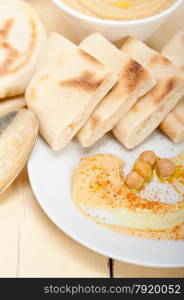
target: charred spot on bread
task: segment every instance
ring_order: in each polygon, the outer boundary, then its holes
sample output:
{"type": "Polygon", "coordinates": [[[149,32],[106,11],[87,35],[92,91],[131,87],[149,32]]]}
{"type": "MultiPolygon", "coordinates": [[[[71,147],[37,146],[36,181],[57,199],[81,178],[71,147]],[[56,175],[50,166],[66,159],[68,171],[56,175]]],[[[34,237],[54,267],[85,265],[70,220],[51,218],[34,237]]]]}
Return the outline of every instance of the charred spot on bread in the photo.
{"type": "Polygon", "coordinates": [[[172,64],[170,60],[167,58],[163,56],[158,53],[154,55],[153,55],[151,59],[150,60],[150,65],[154,65],[161,64],[165,66],[168,66],[172,64]]]}
{"type": "Polygon", "coordinates": [[[140,84],[140,83],[145,81],[149,76],[148,72],[142,67],[139,63],[132,59],[130,59],[127,64],[123,69],[123,71],[119,73],[119,77],[118,81],[108,93],[107,95],[109,96],[110,94],[116,92],[117,90],[116,96],[122,97],[122,92],[127,92],[125,93],[129,94],[135,90],[140,84]]]}
{"type": "Polygon", "coordinates": [[[128,91],[131,92],[139,85],[139,83],[143,81],[148,77],[148,73],[139,63],[134,60],[130,59],[130,60],[122,74],[122,84],[124,80],[125,82],[125,86],[128,91]]]}
{"type": "Polygon", "coordinates": [[[138,103],[134,105],[130,111],[135,113],[139,113],[141,109],[138,104],[138,103]]]}
{"type": "Polygon", "coordinates": [[[1,42],[0,45],[0,47],[6,50],[6,56],[3,62],[0,67],[0,76],[3,76],[7,74],[8,73],[6,72],[11,73],[7,71],[9,70],[11,66],[14,62],[19,56],[18,51],[12,47],[6,42],[1,42]]]}
{"type": "Polygon", "coordinates": [[[165,132],[166,131],[168,135],[169,136],[173,138],[173,140],[176,136],[176,131],[175,131],[173,127],[173,129],[168,127],[168,122],[165,121],[160,124],[160,129],[165,132]]]}
{"type": "Polygon", "coordinates": [[[95,129],[100,122],[101,122],[101,118],[100,117],[97,113],[93,113],[91,117],[90,123],[91,125],[91,129],[95,129]]]}
{"type": "Polygon", "coordinates": [[[179,115],[177,111],[175,110],[174,109],[172,113],[176,121],[181,124],[184,125],[184,120],[183,116],[179,115]]]}
{"type": "Polygon", "coordinates": [[[127,44],[134,40],[134,38],[130,36],[125,37],[122,41],[122,47],[125,45],[123,44],[127,44]]]}
{"type": "Polygon", "coordinates": [[[90,93],[95,91],[98,89],[105,79],[105,77],[101,78],[97,78],[96,74],[94,72],[90,71],[84,71],[77,77],[65,80],[59,82],[59,85],[62,87],[74,89],[80,89],[90,93]]]}
{"type": "Polygon", "coordinates": [[[184,46],[184,31],[181,36],[181,42],[184,46]]]}
{"type": "Polygon", "coordinates": [[[11,18],[9,19],[5,22],[5,23],[3,28],[1,29],[0,30],[0,36],[4,38],[8,38],[7,37],[9,34],[11,27],[13,26],[14,20],[15,19],[11,18]]]}
{"type": "Polygon", "coordinates": [[[153,98],[153,102],[155,103],[159,103],[160,102],[175,88],[177,84],[179,79],[177,77],[173,77],[165,80],[160,80],[154,88],[150,91],[149,95],[153,98]]]}
{"type": "Polygon", "coordinates": [[[82,49],[78,49],[79,53],[82,58],[86,60],[90,63],[100,66],[103,66],[103,64],[98,60],[94,57],[83,50],[82,49]]]}
{"type": "Polygon", "coordinates": [[[30,19],[31,37],[26,51],[22,53],[20,52],[11,45],[8,41],[8,39],[9,35],[15,21],[11,18],[6,21],[4,25],[0,31],[0,48],[5,48],[6,52],[5,58],[0,67],[0,77],[5,76],[8,74],[17,72],[18,71],[26,65],[29,61],[31,57],[33,51],[35,47],[36,39],[37,35],[36,30],[36,25],[34,21],[35,20],[30,19]],[[15,67],[14,68],[12,67],[15,61],[20,57],[24,57],[23,61],[15,67]]]}

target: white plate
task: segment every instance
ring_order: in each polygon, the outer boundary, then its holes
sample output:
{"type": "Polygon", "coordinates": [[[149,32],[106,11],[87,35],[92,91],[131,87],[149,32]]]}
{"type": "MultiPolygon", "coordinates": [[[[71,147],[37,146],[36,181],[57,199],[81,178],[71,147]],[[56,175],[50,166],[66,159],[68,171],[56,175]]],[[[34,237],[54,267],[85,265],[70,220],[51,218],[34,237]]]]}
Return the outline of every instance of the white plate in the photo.
{"type": "Polygon", "coordinates": [[[151,240],[124,235],[111,231],[96,224],[79,213],[73,205],[71,198],[71,177],[73,169],[79,161],[82,156],[88,155],[101,152],[104,153],[113,153],[123,158],[128,165],[126,170],[128,170],[139,153],[147,149],[156,151],[159,156],[170,157],[179,153],[184,147],[184,143],[175,145],[171,142],[158,131],[157,131],[144,143],[133,151],[128,151],[115,140],[110,133],[106,136],[94,147],[87,151],[82,148],[76,140],[73,140],[64,150],[57,153],[53,152],[41,138],[38,139],[29,161],[28,166],[29,177],[33,190],[38,201],[45,212],[58,227],[71,237],[83,245],[97,252],[109,257],[125,262],[154,267],[184,267],[184,241],[165,241],[151,240]]]}

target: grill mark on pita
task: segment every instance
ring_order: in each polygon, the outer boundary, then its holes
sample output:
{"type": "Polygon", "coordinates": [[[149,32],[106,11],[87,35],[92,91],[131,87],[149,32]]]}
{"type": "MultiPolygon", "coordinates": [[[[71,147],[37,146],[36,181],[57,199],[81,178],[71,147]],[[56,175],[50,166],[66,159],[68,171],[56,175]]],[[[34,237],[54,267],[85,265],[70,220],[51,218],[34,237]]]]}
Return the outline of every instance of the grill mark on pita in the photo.
{"type": "Polygon", "coordinates": [[[121,78],[122,83],[125,82],[125,88],[126,88],[128,92],[132,92],[139,84],[141,82],[147,78],[148,76],[148,72],[137,62],[133,60],[130,60],[130,61],[123,72],[121,78]]]}
{"type": "Polygon", "coordinates": [[[125,44],[127,44],[132,41],[135,40],[130,36],[126,37],[122,40],[122,46],[125,44]]]}
{"type": "Polygon", "coordinates": [[[103,66],[103,64],[94,57],[89,54],[81,49],[78,49],[79,51],[80,56],[82,56],[82,58],[86,60],[90,63],[100,66],[103,66]]]}
{"type": "Polygon", "coordinates": [[[166,123],[165,121],[161,123],[160,128],[163,132],[164,132],[170,137],[173,139],[175,138],[176,134],[176,132],[174,128],[169,127],[167,121],[166,123]]]}
{"type": "Polygon", "coordinates": [[[0,37],[3,39],[7,38],[9,34],[10,30],[13,25],[14,21],[11,17],[10,19],[7,20],[4,26],[0,31],[0,37]]]}
{"type": "Polygon", "coordinates": [[[0,45],[0,47],[6,49],[6,53],[7,53],[6,57],[3,63],[0,67],[0,77],[6,75],[7,70],[9,70],[9,69],[13,63],[19,56],[19,54],[17,50],[12,47],[7,43],[5,42],[1,42],[0,45]]]}
{"type": "Polygon", "coordinates": [[[94,115],[93,113],[90,120],[91,128],[92,130],[96,128],[101,121],[101,120],[100,116],[94,113],[94,115]]]}
{"type": "Polygon", "coordinates": [[[98,79],[96,78],[96,74],[90,71],[84,71],[77,77],[62,81],[58,82],[61,87],[65,87],[67,88],[83,90],[87,92],[93,92],[98,89],[98,88],[103,82],[105,78],[105,77],[98,79]]]}
{"type": "Polygon", "coordinates": [[[149,95],[153,98],[153,102],[157,104],[158,103],[162,101],[176,86],[178,81],[178,79],[176,76],[165,81],[159,81],[155,87],[149,92],[149,95]]]}
{"type": "Polygon", "coordinates": [[[181,37],[181,41],[183,45],[184,44],[184,31],[181,37]]]}
{"type": "Polygon", "coordinates": [[[173,110],[172,115],[173,113],[173,115],[176,120],[177,121],[181,124],[184,125],[184,115],[182,118],[182,116],[178,114],[176,110],[173,110]]]}
{"type": "Polygon", "coordinates": [[[150,65],[164,64],[163,65],[165,66],[170,65],[172,64],[170,60],[165,57],[163,57],[163,56],[159,54],[155,54],[150,60],[150,65]]]}
{"type": "Polygon", "coordinates": [[[145,80],[149,77],[148,73],[139,63],[132,59],[130,59],[126,66],[123,70],[124,71],[120,72],[119,79],[118,81],[108,93],[107,95],[109,96],[113,93],[117,91],[119,91],[118,92],[116,96],[118,97],[122,97],[122,93],[125,92],[129,94],[135,90],[139,85],[139,84],[145,80]]]}
{"type": "Polygon", "coordinates": [[[37,34],[36,31],[36,25],[34,21],[35,20],[30,19],[30,26],[32,30],[31,34],[31,38],[29,43],[28,48],[26,51],[22,52],[17,51],[7,40],[11,30],[14,23],[14,19],[8,19],[3,28],[0,31],[0,39],[1,37],[0,47],[4,48],[6,51],[6,57],[4,61],[0,67],[0,77],[5,76],[12,73],[15,73],[26,65],[29,61],[35,47],[37,34]],[[25,56],[25,58],[22,63],[21,63],[16,67],[11,69],[11,68],[13,64],[18,58],[22,57],[25,56]]]}
{"type": "Polygon", "coordinates": [[[135,113],[139,113],[141,111],[141,107],[139,106],[139,102],[133,106],[130,111],[131,112],[135,113]]]}

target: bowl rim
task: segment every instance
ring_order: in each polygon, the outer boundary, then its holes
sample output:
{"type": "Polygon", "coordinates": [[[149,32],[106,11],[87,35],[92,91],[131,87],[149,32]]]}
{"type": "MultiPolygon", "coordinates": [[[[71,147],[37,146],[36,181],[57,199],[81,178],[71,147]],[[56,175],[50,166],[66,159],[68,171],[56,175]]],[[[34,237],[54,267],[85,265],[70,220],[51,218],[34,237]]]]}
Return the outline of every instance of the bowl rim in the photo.
{"type": "Polygon", "coordinates": [[[54,3],[69,14],[73,16],[81,19],[84,21],[95,23],[98,23],[104,25],[110,25],[114,26],[125,25],[134,25],[143,24],[148,22],[155,21],[159,19],[168,15],[173,12],[183,3],[184,3],[184,0],[176,0],[176,2],[168,8],[165,10],[155,15],[148,17],[140,19],[134,20],[126,20],[128,21],[122,20],[106,20],[90,16],[86,15],[75,10],[71,8],[62,2],[62,0],[52,0],[54,3]]]}

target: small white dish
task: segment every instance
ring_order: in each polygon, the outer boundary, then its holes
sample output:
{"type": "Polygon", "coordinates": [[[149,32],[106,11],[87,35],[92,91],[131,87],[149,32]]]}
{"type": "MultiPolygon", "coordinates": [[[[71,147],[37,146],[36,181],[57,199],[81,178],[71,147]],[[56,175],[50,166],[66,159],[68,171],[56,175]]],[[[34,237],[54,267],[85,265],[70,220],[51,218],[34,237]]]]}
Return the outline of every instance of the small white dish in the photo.
{"type": "Polygon", "coordinates": [[[124,262],[153,267],[184,267],[184,257],[183,253],[184,245],[184,241],[165,241],[146,239],[117,233],[102,227],[80,214],[74,206],[71,197],[71,178],[73,170],[81,157],[98,153],[112,153],[117,155],[126,161],[127,165],[126,171],[131,168],[132,164],[140,153],[145,150],[154,150],[160,157],[171,157],[176,155],[184,149],[184,143],[174,145],[171,141],[158,131],[155,131],[143,144],[132,151],[128,151],[115,140],[111,134],[107,135],[93,147],[87,150],[83,149],[75,139],[62,151],[58,152],[53,152],[45,142],[39,137],[30,158],[28,165],[28,172],[33,191],[39,203],[45,212],[54,223],[69,236],[83,245],[101,254],[124,262]]]}
{"type": "Polygon", "coordinates": [[[148,39],[152,34],[156,32],[159,28],[166,20],[183,2],[183,0],[177,0],[172,6],[160,13],[150,17],[138,20],[124,21],[115,21],[99,19],[88,16],[78,12],[72,9],[66,5],[60,0],[52,0],[58,7],[68,22],[72,25],[73,29],[78,35],[80,39],[84,38],[87,35],[94,32],[99,32],[107,38],[112,41],[117,41],[128,35],[132,35],[142,40],[148,39]]]}

